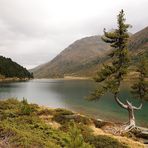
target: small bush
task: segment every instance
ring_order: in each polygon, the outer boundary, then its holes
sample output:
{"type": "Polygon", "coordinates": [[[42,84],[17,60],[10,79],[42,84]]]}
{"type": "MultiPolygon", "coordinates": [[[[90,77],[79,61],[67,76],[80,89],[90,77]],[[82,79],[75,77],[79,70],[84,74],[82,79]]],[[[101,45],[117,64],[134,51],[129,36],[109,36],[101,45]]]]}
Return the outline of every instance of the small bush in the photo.
{"type": "Polygon", "coordinates": [[[73,120],[77,123],[81,123],[87,125],[92,124],[92,120],[87,117],[75,114],[73,112],[63,109],[56,109],[54,113],[53,121],[54,119],[57,123],[58,122],[62,124],[65,124],[72,120],[73,120]]]}
{"type": "Polygon", "coordinates": [[[129,146],[121,143],[117,140],[116,139],[109,136],[104,135],[100,135],[96,136],[90,135],[89,138],[88,136],[86,141],[95,146],[95,148],[129,148],[129,146]]]}
{"type": "Polygon", "coordinates": [[[81,131],[76,125],[74,122],[70,122],[69,126],[68,129],[69,127],[68,133],[69,137],[66,144],[66,148],[92,148],[94,147],[84,141],[84,139],[81,133],[81,131]]]}
{"type": "Polygon", "coordinates": [[[71,111],[64,109],[58,108],[54,110],[55,114],[66,115],[71,115],[75,114],[71,111]]]}
{"type": "Polygon", "coordinates": [[[66,118],[65,115],[57,114],[53,117],[53,120],[61,124],[65,124],[71,120],[71,119],[66,118]]]}
{"type": "Polygon", "coordinates": [[[88,125],[92,124],[92,120],[89,118],[85,116],[77,115],[74,120],[76,123],[81,123],[87,125],[88,125]]]}
{"type": "Polygon", "coordinates": [[[19,103],[20,102],[16,99],[12,98],[13,99],[1,100],[0,103],[0,110],[14,109],[19,103]]]}
{"type": "Polygon", "coordinates": [[[95,119],[93,119],[93,123],[95,124],[95,127],[100,128],[101,128],[106,125],[110,123],[103,121],[99,121],[95,119]]]}
{"type": "Polygon", "coordinates": [[[66,117],[68,115],[73,115],[73,112],[63,109],[55,109],[54,114],[53,120],[61,124],[64,124],[70,121],[71,121],[71,119],[66,117]]]}
{"type": "Polygon", "coordinates": [[[23,115],[30,115],[33,111],[31,107],[28,103],[26,99],[23,99],[23,100],[20,105],[20,114],[23,115]]]}
{"type": "Polygon", "coordinates": [[[41,116],[39,115],[44,115],[48,116],[49,115],[53,115],[53,110],[47,109],[43,109],[39,111],[38,110],[37,115],[41,116]]]}

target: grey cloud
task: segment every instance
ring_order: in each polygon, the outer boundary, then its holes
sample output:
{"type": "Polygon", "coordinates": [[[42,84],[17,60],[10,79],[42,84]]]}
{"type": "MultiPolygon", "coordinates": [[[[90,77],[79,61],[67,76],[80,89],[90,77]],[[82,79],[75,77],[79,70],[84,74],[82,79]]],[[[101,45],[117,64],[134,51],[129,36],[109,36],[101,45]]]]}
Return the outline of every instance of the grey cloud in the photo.
{"type": "Polygon", "coordinates": [[[122,8],[125,10],[128,23],[132,23],[133,27],[130,31],[135,32],[144,28],[147,24],[148,16],[147,11],[148,1],[146,0],[137,1],[133,0],[123,0],[115,2],[113,0],[107,1],[109,0],[98,1],[100,0],[61,0],[63,1],[55,0],[15,0],[0,0],[0,54],[11,58],[20,64],[28,68],[41,64],[50,60],[70,44],[74,41],[83,37],[92,35],[101,34],[104,27],[110,29],[116,27],[116,16],[122,8]]]}

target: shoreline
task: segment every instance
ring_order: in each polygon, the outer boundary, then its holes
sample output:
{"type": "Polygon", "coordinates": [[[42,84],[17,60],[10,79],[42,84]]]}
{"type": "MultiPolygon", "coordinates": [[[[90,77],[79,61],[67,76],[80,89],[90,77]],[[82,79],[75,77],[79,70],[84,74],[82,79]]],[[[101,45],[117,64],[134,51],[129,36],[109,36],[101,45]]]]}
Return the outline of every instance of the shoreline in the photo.
{"type": "MultiPolygon", "coordinates": [[[[147,144],[148,138],[147,140],[148,132],[148,128],[146,127],[141,126],[137,126],[129,132],[126,133],[122,132],[124,133],[120,132],[124,129],[122,129],[125,124],[126,123],[121,122],[114,120],[116,121],[109,121],[99,118],[97,118],[91,117],[86,114],[85,114],[68,109],[64,108],[53,108],[43,105],[39,105],[39,108],[42,110],[53,110],[51,111],[60,110],[66,110],[72,112],[72,115],[63,115],[62,117],[65,119],[70,119],[74,120],[78,117],[81,117],[85,119],[90,120],[92,121],[94,125],[92,126],[90,126],[94,133],[94,134],[99,135],[103,133],[103,135],[110,135],[118,139],[119,140],[120,138],[120,140],[125,138],[125,140],[126,141],[130,139],[131,140],[133,140],[135,142],[139,142],[147,147],[148,146],[147,144]],[[132,134],[136,137],[134,138],[125,136],[129,134],[129,135],[132,134]]],[[[44,115],[47,117],[48,117],[48,115],[44,115]]]]}
{"type": "Polygon", "coordinates": [[[53,141],[53,144],[57,144],[61,147],[63,147],[63,143],[59,143],[59,139],[61,140],[70,137],[71,131],[69,127],[70,123],[72,123],[76,126],[73,126],[78,129],[83,138],[87,138],[88,142],[94,146],[98,147],[95,141],[98,141],[101,137],[104,141],[108,141],[106,145],[110,144],[115,145],[119,147],[124,145],[129,147],[140,148],[144,148],[145,141],[141,140],[143,137],[143,135],[137,136],[133,131],[132,133],[137,137],[128,137],[128,135],[124,135],[118,132],[120,129],[120,124],[116,123],[107,122],[94,119],[70,110],[59,108],[51,108],[44,105],[31,104],[27,102],[27,100],[20,101],[12,98],[13,99],[8,99],[0,102],[2,107],[1,110],[1,134],[3,135],[0,141],[0,147],[3,146],[7,147],[9,146],[13,146],[14,144],[19,145],[23,147],[20,142],[24,143],[30,141],[30,145],[27,145],[27,147],[32,147],[34,144],[34,142],[41,146],[49,147],[47,141],[51,141],[52,135],[54,139],[57,139],[57,141],[53,141]],[[7,144],[5,140],[3,137],[7,137],[7,144]],[[34,141],[33,136],[38,140],[34,141]],[[91,137],[95,139],[91,142],[91,137]],[[41,139],[39,144],[36,142],[41,139]],[[27,138],[26,135],[30,135],[27,138]],[[13,141],[14,137],[16,139],[13,141]],[[47,135],[51,135],[50,137],[47,135]]]}
{"type": "Polygon", "coordinates": [[[27,78],[21,78],[14,77],[10,78],[0,78],[0,83],[3,82],[18,82],[21,81],[19,82],[23,81],[27,81],[31,79],[27,78]]]}
{"type": "MultiPolygon", "coordinates": [[[[100,118],[93,116],[91,118],[91,115],[86,113],[82,113],[78,111],[72,110],[74,109],[69,109],[60,107],[56,108],[57,107],[50,107],[45,105],[41,105],[37,104],[41,109],[47,109],[52,110],[61,109],[71,111],[73,114],[82,116],[88,118],[93,119],[99,122],[103,122],[107,123],[121,125],[126,123],[121,121],[120,121],[116,119],[108,120],[101,118],[100,118]]],[[[135,126],[137,127],[148,130],[148,127],[147,126],[143,126],[137,125],[135,126]]]]}
{"type": "Polygon", "coordinates": [[[92,80],[94,78],[90,77],[85,77],[73,76],[64,76],[64,78],[62,79],[67,80],[92,80]]]}
{"type": "MultiPolygon", "coordinates": [[[[107,135],[112,136],[117,139],[123,141],[121,140],[125,138],[126,143],[129,140],[131,140],[136,143],[138,143],[137,142],[145,145],[146,147],[147,145],[147,138],[144,136],[148,134],[148,129],[147,127],[137,126],[136,125],[135,129],[127,133],[130,133],[136,136],[137,140],[133,139],[135,138],[128,137],[128,140],[126,139],[126,133],[125,135],[121,133],[120,132],[121,129],[120,129],[124,124],[124,123],[116,121],[109,121],[99,118],[97,118],[91,117],[86,114],[80,113],[69,109],[63,108],[54,108],[43,105],[38,105],[40,109],[46,112],[47,110],[49,111],[53,111],[58,110],[71,112],[72,114],[69,115],[65,114],[62,115],[62,118],[67,119],[75,120],[77,118],[82,118],[89,121],[93,122],[93,126],[89,126],[93,131],[95,135],[107,135]],[[139,137],[137,133],[139,131],[137,130],[141,130],[139,137]],[[144,143],[145,141],[146,143],[146,144],[144,143]],[[137,134],[137,137],[136,135],[137,134]]],[[[45,114],[46,115],[40,116],[46,119],[50,116],[45,114]]],[[[58,124],[60,125],[59,122],[58,124]]],[[[56,121],[55,123],[57,123],[56,121]]]]}
{"type": "Polygon", "coordinates": [[[93,80],[93,78],[91,77],[79,77],[67,76],[69,77],[59,78],[34,78],[34,80],[93,80]]]}

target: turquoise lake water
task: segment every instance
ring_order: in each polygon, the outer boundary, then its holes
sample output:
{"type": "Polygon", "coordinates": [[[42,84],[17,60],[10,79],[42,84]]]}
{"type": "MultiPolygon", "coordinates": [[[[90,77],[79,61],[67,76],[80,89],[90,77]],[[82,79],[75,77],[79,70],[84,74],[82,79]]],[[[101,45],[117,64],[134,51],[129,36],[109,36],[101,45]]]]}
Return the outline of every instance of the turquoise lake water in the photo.
{"type": "MultiPolygon", "coordinates": [[[[128,115],[127,111],[119,107],[111,94],[107,94],[100,99],[99,101],[95,101],[91,102],[85,99],[85,97],[89,95],[90,91],[94,89],[95,88],[95,84],[93,81],[89,80],[60,80],[46,79],[42,79],[40,80],[32,80],[25,82],[0,83],[0,99],[10,98],[15,97],[19,99],[19,100],[23,99],[23,97],[27,99],[29,103],[35,103],[41,105],[43,105],[54,108],[64,108],[72,110],[76,112],[79,112],[86,115],[92,116],[96,118],[100,118],[105,120],[112,121],[126,122],[128,119],[128,115]]],[[[148,102],[144,102],[143,106],[141,110],[135,112],[136,120],[136,121],[138,125],[148,127],[148,102]]],[[[128,98],[136,107],[140,104],[139,100],[133,99],[130,93],[127,89],[128,88],[123,88],[121,93],[120,95],[121,97],[123,102],[128,98]]]]}

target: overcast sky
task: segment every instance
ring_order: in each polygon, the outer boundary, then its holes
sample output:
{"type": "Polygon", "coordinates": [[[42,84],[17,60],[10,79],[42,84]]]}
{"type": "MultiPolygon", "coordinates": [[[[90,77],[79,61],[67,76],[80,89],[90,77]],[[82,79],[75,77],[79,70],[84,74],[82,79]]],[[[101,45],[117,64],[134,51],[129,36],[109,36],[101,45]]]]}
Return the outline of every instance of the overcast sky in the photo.
{"type": "Polygon", "coordinates": [[[15,61],[24,66],[28,68],[32,68],[36,66],[49,61],[65,48],[69,45],[74,41],[83,37],[101,34],[103,34],[103,29],[104,27],[109,30],[116,27],[116,17],[120,10],[124,9],[126,15],[127,23],[132,24],[133,28],[129,31],[133,33],[142,29],[148,25],[148,0],[0,0],[0,55],[12,58],[15,61]]]}

